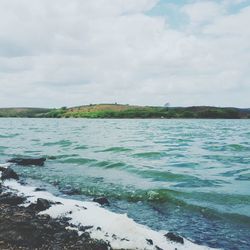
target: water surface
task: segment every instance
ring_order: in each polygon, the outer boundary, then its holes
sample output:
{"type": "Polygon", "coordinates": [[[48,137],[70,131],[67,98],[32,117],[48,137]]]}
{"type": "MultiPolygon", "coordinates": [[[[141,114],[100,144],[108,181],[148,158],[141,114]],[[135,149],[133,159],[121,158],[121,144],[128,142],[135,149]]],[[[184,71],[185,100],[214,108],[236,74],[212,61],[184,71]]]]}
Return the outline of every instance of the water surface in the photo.
{"type": "Polygon", "coordinates": [[[91,199],[96,196],[107,196],[111,201],[111,210],[122,213],[126,213],[140,223],[145,224],[157,230],[172,230],[199,243],[214,247],[221,247],[227,249],[250,249],[250,120],[150,120],[102,119],[98,120],[80,119],[13,119],[1,118],[0,123],[0,162],[4,162],[11,157],[20,156],[44,156],[48,158],[44,167],[15,167],[16,171],[24,177],[32,178],[38,184],[51,184],[50,191],[63,195],[58,191],[73,188],[79,192],[73,198],[80,199],[91,199]]]}

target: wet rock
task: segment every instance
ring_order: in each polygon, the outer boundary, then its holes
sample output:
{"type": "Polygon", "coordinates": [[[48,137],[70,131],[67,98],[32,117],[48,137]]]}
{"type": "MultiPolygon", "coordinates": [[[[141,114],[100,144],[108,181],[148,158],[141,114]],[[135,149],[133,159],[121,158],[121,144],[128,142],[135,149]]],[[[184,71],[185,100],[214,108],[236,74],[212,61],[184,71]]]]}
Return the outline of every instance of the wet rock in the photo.
{"type": "Polygon", "coordinates": [[[80,226],[79,229],[81,231],[85,231],[93,228],[93,226],[80,226]]]}
{"type": "Polygon", "coordinates": [[[13,163],[24,166],[27,166],[34,165],[39,166],[43,166],[45,161],[46,161],[46,158],[13,158],[7,161],[13,163]]]}
{"type": "Polygon", "coordinates": [[[6,168],[1,166],[0,167],[0,171],[2,172],[6,170],[6,168]]]}
{"type": "Polygon", "coordinates": [[[12,169],[10,168],[5,169],[2,173],[1,178],[3,180],[10,179],[14,179],[18,180],[19,178],[15,171],[12,169]]]}
{"type": "Polygon", "coordinates": [[[168,240],[172,241],[177,243],[184,244],[184,240],[181,236],[177,235],[172,232],[168,232],[168,233],[164,235],[168,240]]]}
{"type": "Polygon", "coordinates": [[[39,215],[32,212],[28,207],[11,206],[7,204],[0,204],[0,249],[21,249],[25,250],[32,249],[56,249],[60,250],[64,249],[73,250],[105,250],[110,249],[108,244],[106,242],[97,240],[91,239],[89,233],[85,232],[80,237],[76,231],[67,230],[64,228],[70,225],[68,223],[61,220],[55,220],[47,215],[39,215]]]}
{"type": "Polygon", "coordinates": [[[21,204],[25,201],[25,198],[14,195],[10,193],[6,193],[0,196],[0,204],[7,204],[13,206],[15,206],[21,204]]]}
{"type": "Polygon", "coordinates": [[[122,238],[121,241],[125,241],[129,242],[131,240],[125,239],[127,238],[122,238]]]}
{"type": "Polygon", "coordinates": [[[153,245],[153,240],[151,239],[146,239],[146,240],[149,245],[153,245]]]}
{"type": "Polygon", "coordinates": [[[29,205],[29,208],[34,210],[37,211],[43,211],[51,207],[52,203],[45,199],[39,198],[38,198],[36,203],[33,203],[29,205]]]}
{"type": "Polygon", "coordinates": [[[51,203],[47,200],[46,199],[38,198],[37,201],[37,205],[36,203],[37,207],[37,210],[42,211],[48,209],[50,206],[51,208],[51,203]]]}
{"type": "Polygon", "coordinates": [[[44,188],[35,188],[35,190],[33,191],[37,192],[42,191],[46,191],[46,189],[44,188]]]}
{"type": "Polygon", "coordinates": [[[107,198],[105,197],[96,197],[98,198],[94,198],[93,201],[99,203],[101,205],[109,205],[109,202],[107,198]]]}
{"type": "Polygon", "coordinates": [[[157,250],[164,250],[156,245],[155,248],[157,250]]]}

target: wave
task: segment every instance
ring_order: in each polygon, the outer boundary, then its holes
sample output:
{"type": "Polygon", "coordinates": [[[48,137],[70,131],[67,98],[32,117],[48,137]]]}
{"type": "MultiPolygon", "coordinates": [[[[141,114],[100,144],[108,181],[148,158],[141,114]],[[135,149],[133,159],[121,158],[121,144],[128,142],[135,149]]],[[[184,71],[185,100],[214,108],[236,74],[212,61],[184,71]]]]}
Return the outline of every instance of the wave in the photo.
{"type": "Polygon", "coordinates": [[[98,160],[86,158],[66,158],[68,159],[60,160],[61,163],[65,163],[76,164],[82,165],[95,162],[98,160]]]}
{"type": "Polygon", "coordinates": [[[133,157],[140,158],[156,159],[159,159],[167,155],[166,154],[165,152],[142,152],[144,153],[139,153],[133,154],[133,157]]]}
{"type": "Polygon", "coordinates": [[[224,152],[228,151],[231,152],[248,152],[250,151],[250,147],[240,144],[228,144],[226,145],[214,145],[203,147],[203,148],[208,150],[210,151],[221,152],[219,151],[224,152]]]}
{"type": "Polygon", "coordinates": [[[19,133],[15,133],[13,134],[5,134],[7,135],[0,134],[0,138],[12,138],[16,137],[20,135],[19,133]]]}
{"type": "Polygon", "coordinates": [[[97,151],[95,152],[125,152],[132,151],[132,149],[123,147],[111,147],[109,148],[97,151]]]}
{"type": "Polygon", "coordinates": [[[62,147],[67,147],[73,144],[72,143],[70,140],[59,140],[61,141],[52,142],[48,142],[43,144],[43,146],[53,146],[58,145],[62,147]]]}
{"type": "Polygon", "coordinates": [[[77,146],[73,149],[85,149],[89,148],[85,145],[80,145],[78,146],[77,146]]]}

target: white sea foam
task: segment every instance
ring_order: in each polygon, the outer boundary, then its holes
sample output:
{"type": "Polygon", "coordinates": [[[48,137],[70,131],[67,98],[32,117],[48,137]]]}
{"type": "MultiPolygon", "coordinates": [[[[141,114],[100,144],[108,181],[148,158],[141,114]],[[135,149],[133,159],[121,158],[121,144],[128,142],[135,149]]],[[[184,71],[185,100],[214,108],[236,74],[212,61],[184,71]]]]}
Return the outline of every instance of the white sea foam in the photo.
{"type": "MultiPolygon", "coordinates": [[[[181,250],[205,250],[212,249],[204,246],[197,245],[186,239],[184,239],[184,244],[175,243],[167,240],[164,234],[167,232],[158,232],[137,223],[130,218],[125,214],[118,214],[105,209],[98,204],[93,202],[84,202],[65,198],[57,197],[48,192],[40,191],[35,191],[35,187],[26,186],[22,185],[16,181],[12,180],[7,180],[3,182],[4,186],[8,187],[20,195],[23,195],[27,197],[27,202],[23,205],[27,206],[32,202],[36,202],[37,198],[42,198],[59,203],[51,206],[50,208],[44,211],[40,212],[40,214],[47,214],[54,218],[66,217],[70,219],[69,222],[77,229],[81,226],[93,226],[88,231],[93,239],[102,239],[107,242],[109,242],[112,248],[117,249],[136,249],[155,250],[157,245],[160,249],[169,250],[176,249],[181,250]],[[153,245],[150,245],[147,239],[153,240],[153,245]]],[[[80,235],[82,231],[78,231],[80,235]]],[[[71,230],[75,228],[70,227],[71,230]]]]}
{"type": "Polygon", "coordinates": [[[12,163],[2,163],[4,164],[0,164],[1,169],[2,168],[6,168],[6,169],[12,165],[12,163]]]}

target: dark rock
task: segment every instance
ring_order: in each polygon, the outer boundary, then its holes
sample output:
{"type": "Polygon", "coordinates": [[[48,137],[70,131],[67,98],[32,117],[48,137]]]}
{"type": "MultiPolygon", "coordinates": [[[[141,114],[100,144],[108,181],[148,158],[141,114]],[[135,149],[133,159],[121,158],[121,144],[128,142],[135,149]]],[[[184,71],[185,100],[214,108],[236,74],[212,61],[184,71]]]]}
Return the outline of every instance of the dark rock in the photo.
{"type": "Polygon", "coordinates": [[[46,158],[13,158],[7,161],[13,163],[24,166],[27,166],[34,165],[39,166],[43,166],[45,161],[46,161],[46,158]]]}
{"type": "Polygon", "coordinates": [[[109,202],[107,198],[105,197],[96,197],[98,198],[94,198],[93,201],[99,203],[101,205],[109,205],[109,202]]]}
{"type": "Polygon", "coordinates": [[[182,244],[184,244],[184,239],[182,237],[171,232],[168,232],[168,233],[164,235],[168,240],[182,244]]]}
{"type": "Polygon", "coordinates": [[[149,245],[153,245],[153,240],[151,239],[146,239],[146,240],[149,245]]]}
{"type": "Polygon", "coordinates": [[[37,200],[37,209],[41,211],[48,209],[50,206],[51,208],[51,205],[49,201],[45,199],[39,198],[37,200]]]}
{"type": "Polygon", "coordinates": [[[0,171],[2,172],[6,170],[6,168],[1,166],[0,167],[0,171]]]}
{"type": "Polygon", "coordinates": [[[10,168],[6,168],[8,169],[5,169],[2,173],[1,179],[3,180],[10,179],[14,179],[18,180],[19,178],[15,171],[10,168]]]}
{"type": "Polygon", "coordinates": [[[8,194],[1,195],[0,198],[0,204],[7,204],[13,206],[15,206],[21,204],[25,201],[25,198],[14,195],[7,193],[8,194]]]}
{"type": "Polygon", "coordinates": [[[125,239],[127,238],[122,238],[121,241],[128,241],[129,242],[131,240],[125,239]]]}
{"type": "Polygon", "coordinates": [[[76,207],[78,207],[82,209],[87,210],[87,208],[83,206],[76,205],[76,207]]]}
{"type": "Polygon", "coordinates": [[[164,250],[156,245],[155,248],[157,250],[164,250]]]}
{"type": "Polygon", "coordinates": [[[81,231],[85,231],[93,228],[93,226],[80,226],[79,229],[81,231]]]}
{"type": "Polygon", "coordinates": [[[29,208],[40,212],[41,211],[43,211],[51,207],[51,202],[48,201],[48,200],[40,198],[38,198],[37,201],[37,203],[33,204],[35,203],[30,204],[29,207],[29,208]]]}
{"type": "Polygon", "coordinates": [[[46,191],[46,189],[44,188],[37,188],[33,191],[37,192],[42,191],[46,191]]]}

